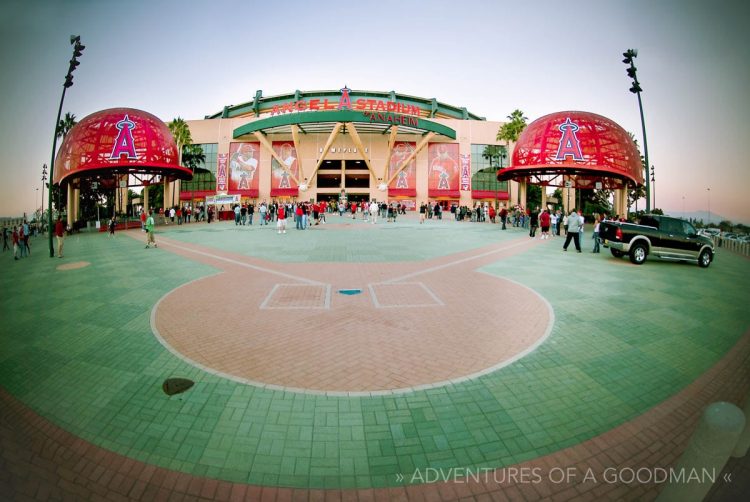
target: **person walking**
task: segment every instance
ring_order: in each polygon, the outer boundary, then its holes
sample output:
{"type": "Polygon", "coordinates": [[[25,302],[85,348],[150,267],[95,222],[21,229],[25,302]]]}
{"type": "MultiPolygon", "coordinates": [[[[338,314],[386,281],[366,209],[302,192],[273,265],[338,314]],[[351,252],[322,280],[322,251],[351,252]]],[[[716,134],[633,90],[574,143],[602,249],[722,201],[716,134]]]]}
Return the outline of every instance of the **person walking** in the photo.
{"type": "Polygon", "coordinates": [[[18,260],[19,240],[19,235],[18,230],[16,226],[13,226],[12,232],[12,236],[13,252],[14,260],[18,260]]]}
{"type": "Polygon", "coordinates": [[[599,229],[600,227],[600,216],[596,214],[594,225],[593,235],[594,245],[592,253],[600,253],[599,229]]]}
{"type": "Polygon", "coordinates": [[[146,248],[149,248],[152,243],[154,244],[154,247],[158,247],[155,242],[154,233],[154,220],[152,214],[147,214],[146,224],[147,240],[146,248]]]}
{"type": "Polygon", "coordinates": [[[9,250],[8,241],[8,227],[4,225],[3,230],[3,253],[6,249],[9,250]]]}
{"type": "Polygon", "coordinates": [[[530,224],[530,230],[529,235],[531,238],[535,238],[536,229],[538,228],[539,224],[539,209],[538,206],[536,210],[530,212],[529,218],[530,224]]]}
{"type": "Polygon", "coordinates": [[[371,224],[376,224],[378,212],[379,212],[379,204],[374,200],[370,202],[369,211],[371,219],[371,224]]]}
{"type": "Polygon", "coordinates": [[[286,208],[284,204],[279,204],[277,211],[277,234],[286,234],[286,208]]]}
{"type": "Polygon", "coordinates": [[[539,216],[539,220],[541,228],[541,239],[549,239],[549,231],[551,223],[551,218],[549,213],[546,208],[539,216]]]}
{"type": "Polygon", "coordinates": [[[30,232],[30,227],[27,221],[24,219],[22,229],[23,227],[23,244],[24,252],[26,256],[30,256],[30,248],[29,241],[31,233],[30,232]]]}
{"type": "Polygon", "coordinates": [[[260,206],[259,209],[260,221],[260,225],[267,225],[268,223],[266,219],[267,209],[267,207],[265,201],[263,201],[260,206]]]}
{"type": "Polygon", "coordinates": [[[115,237],[116,220],[114,216],[113,216],[108,223],[109,237],[115,237]]]}
{"type": "Polygon", "coordinates": [[[567,233],[563,249],[566,252],[571,240],[573,239],[577,252],[581,253],[579,228],[583,225],[580,217],[574,208],[568,217],[567,226],[567,233]]]}
{"type": "Polygon", "coordinates": [[[65,228],[59,215],[55,224],[54,231],[57,243],[57,252],[58,258],[63,258],[63,252],[65,232],[65,228]]]}

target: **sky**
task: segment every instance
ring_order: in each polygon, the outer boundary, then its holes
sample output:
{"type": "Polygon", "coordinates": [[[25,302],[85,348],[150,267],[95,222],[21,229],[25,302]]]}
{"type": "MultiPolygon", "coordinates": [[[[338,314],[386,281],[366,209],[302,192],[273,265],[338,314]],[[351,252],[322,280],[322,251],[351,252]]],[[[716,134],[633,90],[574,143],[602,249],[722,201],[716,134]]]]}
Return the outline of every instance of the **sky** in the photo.
{"type": "Polygon", "coordinates": [[[251,101],[259,88],[267,96],[299,90],[351,89],[389,91],[436,99],[500,122],[517,108],[531,121],[549,113],[567,110],[589,111],[608,117],[633,134],[643,144],[638,104],[622,61],[622,52],[631,47],[639,51],[635,61],[641,86],[650,161],[655,169],[656,206],[674,215],[706,210],[737,223],[750,224],[750,64],[750,1],[660,0],[513,1],[321,0],[214,1],[3,0],[0,11],[0,216],[19,216],[41,205],[42,165],[50,162],[54,128],[63,82],[72,53],[69,35],[80,35],[85,48],[62,110],[80,119],[99,110],[121,106],[145,110],[168,122],[176,117],[198,120],[227,106],[251,101]]]}

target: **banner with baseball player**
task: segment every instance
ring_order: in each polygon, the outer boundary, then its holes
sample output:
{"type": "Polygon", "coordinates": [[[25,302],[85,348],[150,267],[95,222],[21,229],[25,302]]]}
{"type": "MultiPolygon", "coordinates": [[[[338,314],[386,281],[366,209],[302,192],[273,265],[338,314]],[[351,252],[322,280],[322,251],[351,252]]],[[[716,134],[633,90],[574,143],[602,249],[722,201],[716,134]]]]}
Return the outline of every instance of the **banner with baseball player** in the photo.
{"type": "Polygon", "coordinates": [[[429,143],[428,148],[428,197],[448,197],[455,198],[459,197],[460,166],[459,157],[459,145],[456,143],[429,143]]]}
{"type": "MultiPolygon", "coordinates": [[[[416,197],[416,157],[414,157],[405,168],[401,170],[391,182],[388,187],[388,194],[391,196],[403,196],[416,197]]],[[[400,167],[403,167],[403,163],[416,149],[416,142],[395,142],[389,162],[388,175],[389,180],[400,167]]]]}
{"type": "Polygon", "coordinates": [[[299,162],[293,141],[273,141],[272,147],[276,153],[284,162],[286,168],[282,168],[276,158],[272,158],[271,181],[271,196],[297,196],[299,191],[298,185],[293,178],[299,179],[299,162]],[[290,176],[290,172],[294,177],[290,176]]]}
{"type": "Polygon", "coordinates": [[[229,150],[229,165],[230,169],[229,184],[229,192],[236,193],[252,197],[258,197],[259,189],[259,178],[258,174],[260,150],[260,143],[256,142],[244,142],[240,143],[231,143],[229,150]]]}

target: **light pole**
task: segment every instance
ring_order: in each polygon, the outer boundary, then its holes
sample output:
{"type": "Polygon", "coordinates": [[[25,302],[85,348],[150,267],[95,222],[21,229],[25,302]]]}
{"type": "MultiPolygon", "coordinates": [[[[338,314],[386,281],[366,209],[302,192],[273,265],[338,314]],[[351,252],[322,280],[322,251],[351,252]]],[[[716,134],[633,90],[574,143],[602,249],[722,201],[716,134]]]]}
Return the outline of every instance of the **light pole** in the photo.
{"type": "Polygon", "coordinates": [[[707,226],[711,223],[711,219],[710,200],[710,188],[711,187],[707,188],[708,208],[708,221],[706,226],[707,226]]]}
{"type": "MultiPolygon", "coordinates": [[[[36,216],[36,214],[38,210],[38,202],[39,192],[39,188],[35,188],[35,201],[34,212],[36,216]]],[[[35,217],[37,225],[38,227],[41,217],[41,213],[38,219],[35,217]]]]}
{"type": "MultiPolygon", "coordinates": [[[[641,95],[642,89],[637,79],[636,74],[637,69],[634,65],[633,61],[637,56],[637,50],[633,49],[629,49],[623,53],[623,63],[630,65],[626,71],[629,77],[633,79],[632,87],[629,89],[631,93],[637,94],[643,135],[644,153],[644,157],[646,169],[648,170],[649,162],[645,123],[643,111],[641,95]]],[[[651,188],[647,170],[646,175],[646,212],[650,214],[651,208],[651,188]]]]}
{"type": "Polygon", "coordinates": [[[653,198],[653,207],[656,208],[655,187],[655,182],[654,167],[652,164],[651,169],[651,183],[653,198]]]}
{"type": "MultiPolygon", "coordinates": [[[[76,58],[81,56],[85,46],[80,43],[80,36],[70,36],[70,44],[75,46],[72,59],[70,60],[69,69],[64,81],[63,88],[54,131],[49,175],[50,185],[48,205],[49,209],[48,222],[48,229],[52,229],[52,192],[51,188],[54,178],[54,169],[56,145],[58,133],[58,128],[66,90],[73,85],[73,72],[80,63],[76,58]]],[[[48,232],[48,240],[50,257],[54,259],[55,253],[53,243],[52,231],[48,232]]]]}
{"type": "MultiPolygon", "coordinates": [[[[42,204],[41,209],[41,218],[43,221],[44,215],[44,191],[45,183],[47,179],[47,166],[48,165],[44,164],[41,178],[42,184],[42,193],[41,200],[42,204]]],[[[43,225],[41,225],[42,227],[43,229],[43,225]]]]}

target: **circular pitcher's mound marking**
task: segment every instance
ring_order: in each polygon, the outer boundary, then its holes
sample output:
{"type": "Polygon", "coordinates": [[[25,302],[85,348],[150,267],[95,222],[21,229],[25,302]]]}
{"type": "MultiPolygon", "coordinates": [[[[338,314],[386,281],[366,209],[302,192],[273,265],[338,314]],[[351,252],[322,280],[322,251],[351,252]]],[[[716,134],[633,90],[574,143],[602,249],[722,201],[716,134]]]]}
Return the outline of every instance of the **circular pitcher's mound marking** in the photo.
{"type": "Polygon", "coordinates": [[[211,373],[249,384],[302,392],[365,394],[401,392],[454,383],[489,373],[523,356],[541,344],[551,330],[553,315],[550,305],[533,290],[512,281],[474,272],[468,277],[444,270],[415,283],[363,284],[359,295],[330,295],[331,287],[281,284],[271,275],[248,272],[223,273],[197,280],[171,291],[158,302],[152,313],[152,329],[161,343],[180,358],[211,373]]]}
{"type": "Polygon", "coordinates": [[[58,270],[64,271],[78,269],[86,267],[90,265],[90,262],[82,261],[67,263],[55,267],[58,270]]]}

